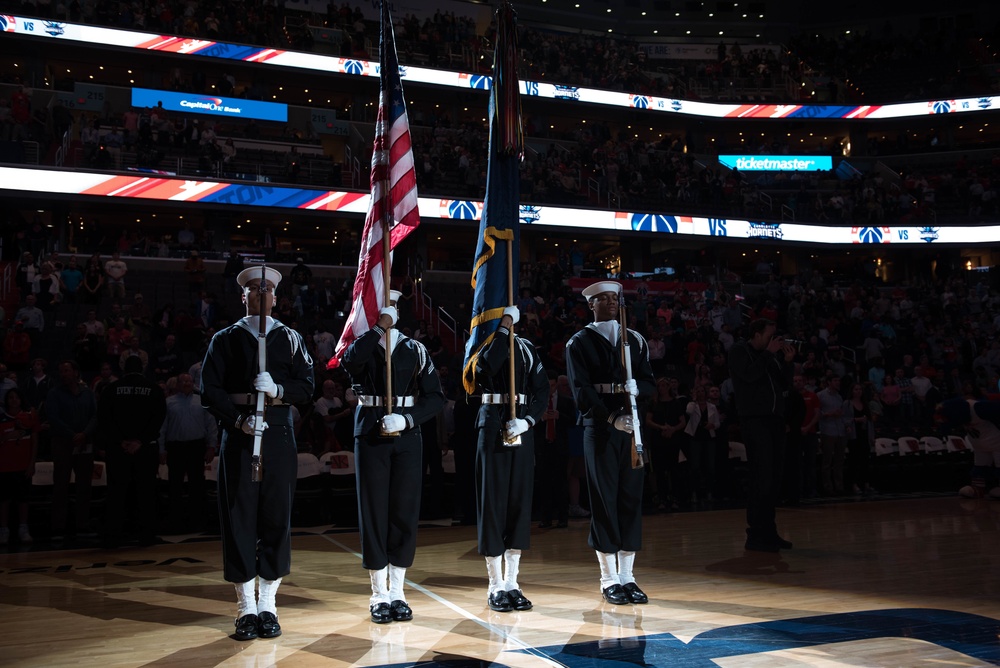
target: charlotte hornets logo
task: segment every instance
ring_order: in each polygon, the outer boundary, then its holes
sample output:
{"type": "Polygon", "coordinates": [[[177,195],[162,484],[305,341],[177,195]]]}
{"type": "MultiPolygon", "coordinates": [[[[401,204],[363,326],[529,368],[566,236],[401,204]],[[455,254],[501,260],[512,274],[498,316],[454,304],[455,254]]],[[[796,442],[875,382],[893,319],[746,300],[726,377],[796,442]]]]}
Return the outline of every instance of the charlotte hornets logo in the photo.
{"type": "Polygon", "coordinates": [[[645,109],[649,108],[650,102],[649,97],[641,95],[630,95],[630,105],[634,108],[641,109],[645,109]]]}
{"type": "Polygon", "coordinates": [[[670,105],[671,109],[676,112],[680,112],[683,108],[683,104],[681,100],[675,100],[671,100],[670,105]]]}
{"type": "Polygon", "coordinates": [[[677,232],[678,228],[678,222],[676,218],[672,216],[653,214],[645,214],[635,213],[631,219],[631,227],[634,231],[657,232],[669,233],[673,234],[677,232]]]}
{"type": "Polygon", "coordinates": [[[747,234],[748,238],[780,240],[783,239],[783,232],[779,223],[749,222],[750,227],[747,234]]]}
{"type": "Polygon", "coordinates": [[[559,99],[578,100],[580,96],[577,87],[559,85],[555,85],[554,98],[559,99]]]}
{"type": "Polygon", "coordinates": [[[919,238],[927,243],[931,243],[939,239],[939,228],[933,227],[918,227],[919,234],[919,238]]]}
{"type": "Polygon", "coordinates": [[[891,232],[889,228],[873,227],[856,227],[852,229],[852,234],[856,235],[855,243],[869,244],[888,243],[891,241],[891,232]]]}
{"type": "Polygon", "coordinates": [[[992,98],[988,97],[982,97],[977,100],[977,106],[981,109],[989,109],[992,105],[992,98]]]}
{"type": "Polygon", "coordinates": [[[65,33],[65,29],[64,24],[57,22],[44,22],[44,32],[51,36],[56,37],[61,36],[65,33]]]}
{"type": "Polygon", "coordinates": [[[942,114],[951,112],[955,107],[955,100],[945,100],[943,101],[937,101],[929,102],[930,110],[932,114],[942,114]]]}
{"type": "Polygon", "coordinates": [[[521,205],[519,208],[519,216],[521,223],[530,224],[538,221],[541,217],[541,208],[536,206],[528,205],[521,205]]]}

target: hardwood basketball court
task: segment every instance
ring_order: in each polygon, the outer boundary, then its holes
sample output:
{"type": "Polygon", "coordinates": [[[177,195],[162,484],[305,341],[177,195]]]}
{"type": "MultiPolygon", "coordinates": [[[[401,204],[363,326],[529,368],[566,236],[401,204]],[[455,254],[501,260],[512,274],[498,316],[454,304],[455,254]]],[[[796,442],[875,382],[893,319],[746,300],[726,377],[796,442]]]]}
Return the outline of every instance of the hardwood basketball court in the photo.
{"type": "Polygon", "coordinates": [[[663,666],[784,667],[877,666],[936,667],[1000,665],[1000,502],[938,497],[827,504],[779,510],[779,527],[796,548],[774,555],[743,551],[743,510],[651,515],[644,519],[644,548],[636,560],[636,577],[651,599],[647,606],[610,606],[600,598],[596,557],[586,544],[588,521],[574,519],[566,529],[533,530],[531,549],[522,556],[520,585],[536,607],[529,612],[497,613],[487,608],[485,563],[476,551],[475,527],[422,525],[415,565],[406,574],[414,621],[380,626],[368,621],[369,578],[360,565],[358,533],[327,527],[297,530],[293,543],[293,571],[283,582],[277,599],[282,637],[241,643],[230,638],[235,610],[233,587],[222,581],[219,540],[201,536],[141,549],[34,550],[0,555],[0,609],[5,631],[0,638],[0,665],[49,667],[202,666],[663,666]]]}

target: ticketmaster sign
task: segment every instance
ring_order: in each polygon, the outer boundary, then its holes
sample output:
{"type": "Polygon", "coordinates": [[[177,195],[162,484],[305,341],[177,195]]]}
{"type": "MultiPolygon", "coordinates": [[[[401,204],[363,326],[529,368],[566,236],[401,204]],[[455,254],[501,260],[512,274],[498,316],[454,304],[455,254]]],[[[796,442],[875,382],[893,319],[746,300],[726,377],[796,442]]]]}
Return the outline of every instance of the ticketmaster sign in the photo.
{"type": "Polygon", "coordinates": [[[792,156],[780,155],[776,156],[762,155],[720,155],[718,159],[722,165],[742,171],[828,171],[832,170],[832,158],[828,156],[792,156]]]}
{"type": "Polygon", "coordinates": [[[132,88],[132,106],[142,108],[152,108],[162,102],[163,108],[170,111],[205,114],[234,118],[249,118],[272,121],[287,122],[288,113],[286,104],[264,102],[235,98],[229,98],[137,88],[132,88]]]}

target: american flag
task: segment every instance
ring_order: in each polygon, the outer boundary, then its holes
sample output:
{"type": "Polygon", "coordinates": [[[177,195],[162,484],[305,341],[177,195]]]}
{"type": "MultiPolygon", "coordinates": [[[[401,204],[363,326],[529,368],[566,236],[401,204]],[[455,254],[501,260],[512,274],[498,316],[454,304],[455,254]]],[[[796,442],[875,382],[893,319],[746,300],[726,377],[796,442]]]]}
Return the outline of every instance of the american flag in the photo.
{"type": "MultiPolygon", "coordinates": [[[[384,255],[383,234],[387,227],[390,232],[390,250],[394,248],[419,225],[417,186],[408,120],[403,94],[393,30],[387,1],[381,2],[380,77],[380,103],[376,122],[371,174],[371,201],[365,222],[360,251],[358,275],[354,285],[351,310],[330,366],[335,367],[346,349],[355,339],[369,330],[377,320],[379,311],[385,304],[383,271],[386,266],[384,255]]],[[[391,251],[388,263],[391,268],[391,251]]]]}

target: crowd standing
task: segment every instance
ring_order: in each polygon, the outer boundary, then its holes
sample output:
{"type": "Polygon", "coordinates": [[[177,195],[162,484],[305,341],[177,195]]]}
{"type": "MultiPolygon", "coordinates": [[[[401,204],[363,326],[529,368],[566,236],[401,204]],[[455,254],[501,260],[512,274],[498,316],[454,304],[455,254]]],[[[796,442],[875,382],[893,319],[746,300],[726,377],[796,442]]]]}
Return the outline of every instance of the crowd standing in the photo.
{"type": "MultiPolygon", "coordinates": [[[[729,283],[707,283],[696,277],[669,287],[644,279],[628,292],[630,325],[646,339],[657,388],[641,420],[652,460],[645,503],[663,510],[709,506],[743,494],[728,465],[728,443],[744,438],[728,358],[753,319],[770,318],[783,336],[799,341],[793,356],[795,405],[786,410],[790,433],[779,500],[793,502],[824,494],[872,493],[875,486],[868,458],[875,437],[932,433],[934,405],[944,398],[985,396],[995,390],[1000,369],[1000,296],[984,274],[963,271],[941,277],[882,284],[870,276],[834,284],[820,272],[806,271],[793,278],[778,277],[765,265],[760,273],[745,276],[740,300],[729,283]]],[[[217,455],[219,433],[213,420],[177,423],[178,406],[197,401],[205,350],[214,333],[240,316],[204,288],[191,296],[192,304],[148,304],[135,290],[127,256],[95,254],[84,262],[48,251],[44,246],[23,253],[16,268],[22,300],[4,336],[0,406],[11,429],[5,467],[29,478],[37,461],[53,461],[52,515],[46,531],[56,536],[94,533],[88,498],[94,461],[108,462],[110,486],[116,477],[112,453],[135,439],[110,435],[98,409],[102,395],[131,374],[157,386],[166,398],[166,419],[152,446],[143,433],[142,448],[159,452],[153,462],[167,464],[172,479],[188,473],[188,490],[172,480],[163,529],[184,525],[189,509],[204,503],[204,483],[194,472],[217,455]],[[53,358],[50,344],[74,330],[72,348],[53,358]],[[74,514],[69,507],[70,472],[77,471],[74,514]],[[68,313],[81,321],[54,325],[68,313]]],[[[593,500],[582,482],[582,442],[567,382],[566,341],[590,322],[588,306],[569,285],[592,261],[573,246],[551,261],[523,265],[518,277],[518,338],[532,344],[551,382],[549,406],[534,428],[539,463],[565,472],[560,485],[537,496],[534,513],[544,527],[587,514],[593,500]]],[[[351,416],[359,399],[344,369],[325,369],[338,334],[336,314],[348,303],[352,284],[313,279],[299,262],[298,282],[278,289],[274,317],[298,332],[317,364],[316,391],[307,402],[292,408],[290,420],[301,450],[317,454],[356,447],[351,416]]],[[[420,343],[435,366],[448,411],[424,429],[425,453],[446,450],[464,442],[455,404],[466,401],[453,373],[463,363],[426,322],[401,314],[400,333],[420,343]]],[[[10,508],[19,513],[27,490],[13,485],[10,508]]],[[[120,530],[111,528],[108,544],[121,542],[120,530]]],[[[25,524],[11,514],[0,527],[25,524]]]]}

